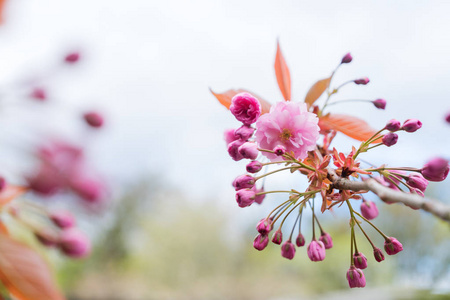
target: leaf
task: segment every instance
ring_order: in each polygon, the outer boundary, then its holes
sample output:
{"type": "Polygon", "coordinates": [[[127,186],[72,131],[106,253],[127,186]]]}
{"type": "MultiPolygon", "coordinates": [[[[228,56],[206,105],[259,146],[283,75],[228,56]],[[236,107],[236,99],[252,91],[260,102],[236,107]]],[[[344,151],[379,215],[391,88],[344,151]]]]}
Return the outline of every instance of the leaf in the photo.
{"type": "Polygon", "coordinates": [[[3,23],[3,13],[4,7],[6,0],[0,0],[0,24],[3,23]]]}
{"type": "MultiPolygon", "coordinates": [[[[360,119],[356,117],[346,115],[338,114],[329,114],[319,118],[319,125],[322,130],[335,130],[341,132],[346,135],[350,137],[359,141],[365,141],[372,137],[377,131],[371,128],[365,121],[360,119]]],[[[381,139],[377,139],[371,143],[377,143],[381,142],[381,139]]]]}
{"type": "Polygon", "coordinates": [[[211,93],[217,98],[220,103],[228,109],[230,108],[232,98],[237,94],[239,93],[246,92],[251,94],[255,97],[257,98],[261,105],[262,111],[261,115],[262,114],[268,113],[270,110],[271,104],[257,95],[249,91],[242,89],[238,89],[236,90],[232,89],[228,90],[223,93],[216,93],[211,89],[210,88],[211,93]]]}
{"type": "Polygon", "coordinates": [[[290,101],[291,99],[291,85],[290,72],[288,67],[282,54],[280,47],[279,42],[277,42],[277,49],[274,67],[275,69],[276,76],[278,85],[283,96],[286,101],[290,101]]]}
{"type": "Polygon", "coordinates": [[[14,297],[19,300],[63,300],[65,298],[57,288],[52,274],[46,262],[35,251],[3,234],[0,234],[0,279],[3,284],[14,297]]]}
{"type": "Polygon", "coordinates": [[[27,191],[26,187],[11,185],[7,185],[4,191],[0,192],[0,208],[5,205],[7,204],[27,191]]]}
{"type": "Polygon", "coordinates": [[[331,79],[331,77],[328,78],[324,79],[323,79],[316,82],[310,89],[307,94],[305,98],[305,104],[306,102],[308,108],[319,98],[328,87],[331,79]]]}

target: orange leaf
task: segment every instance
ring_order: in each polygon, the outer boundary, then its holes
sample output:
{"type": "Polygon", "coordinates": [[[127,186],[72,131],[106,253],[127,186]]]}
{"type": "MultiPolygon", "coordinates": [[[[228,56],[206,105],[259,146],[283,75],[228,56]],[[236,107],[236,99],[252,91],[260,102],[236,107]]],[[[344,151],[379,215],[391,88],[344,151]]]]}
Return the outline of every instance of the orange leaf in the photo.
{"type": "Polygon", "coordinates": [[[308,108],[319,98],[328,87],[331,79],[331,77],[328,78],[324,79],[323,79],[316,82],[310,89],[307,94],[305,98],[305,103],[307,104],[308,108]]]}
{"type": "Polygon", "coordinates": [[[14,297],[20,300],[63,300],[65,298],[57,288],[53,277],[48,265],[35,251],[3,234],[0,234],[0,279],[3,284],[14,297]]]}
{"type": "MultiPolygon", "coordinates": [[[[341,132],[346,135],[350,137],[359,141],[365,141],[372,137],[377,131],[371,128],[365,121],[360,119],[356,117],[346,115],[336,114],[329,114],[319,118],[319,125],[322,130],[335,130],[341,132]]],[[[377,143],[381,142],[381,139],[377,139],[371,143],[377,143]]]]}
{"type": "Polygon", "coordinates": [[[0,25],[3,21],[3,13],[4,7],[6,0],[0,0],[0,25]]]}
{"type": "Polygon", "coordinates": [[[20,186],[11,185],[7,185],[4,191],[0,192],[0,207],[1,207],[7,204],[27,191],[27,188],[20,186]]]}
{"type": "Polygon", "coordinates": [[[279,43],[277,41],[277,49],[274,67],[275,67],[275,71],[278,84],[278,85],[283,96],[286,101],[290,101],[291,99],[291,82],[289,69],[282,54],[279,43]]]}
{"type": "Polygon", "coordinates": [[[261,105],[262,110],[262,114],[268,113],[270,110],[271,104],[257,95],[253,93],[243,89],[238,89],[236,90],[232,89],[228,90],[223,93],[216,93],[211,90],[213,89],[210,89],[211,92],[219,101],[222,105],[224,105],[228,110],[230,106],[232,98],[237,94],[239,93],[246,92],[251,94],[255,97],[257,98],[261,105]]]}

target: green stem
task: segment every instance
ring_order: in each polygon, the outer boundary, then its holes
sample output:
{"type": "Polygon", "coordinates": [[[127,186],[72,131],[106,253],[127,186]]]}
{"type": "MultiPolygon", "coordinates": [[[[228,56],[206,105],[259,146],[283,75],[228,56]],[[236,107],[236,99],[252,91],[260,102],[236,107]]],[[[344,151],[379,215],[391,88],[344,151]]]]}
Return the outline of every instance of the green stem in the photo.
{"type": "Polygon", "coordinates": [[[257,177],[255,177],[255,181],[256,181],[262,178],[278,172],[290,169],[293,167],[287,167],[285,168],[284,168],[276,170],[273,171],[262,175],[257,177]]]}
{"type": "Polygon", "coordinates": [[[387,241],[388,237],[380,230],[371,222],[360,214],[358,212],[354,211],[352,211],[360,217],[365,221],[371,225],[374,229],[378,231],[379,234],[383,236],[383,239],[384,237],[387,241]]]}
{"type": "MultiPolygon", "coordinates": [[[[257,196],[260,195],[274,193],[296,193],[292,191],[276,190],[274,191],[269,191],[261,192],[256,194],[257,196]]],[[[299,192],[298,194],[300,194],[299,192]]]]}
{"type": "Polygon", "coordinates": [[[355,221],[358,226],[362,232],[365,236],[366,238],[369,242],[371,244],[372,248],[375,248],[375,246],[371,240],[363,229],[362,227],[356,219],[355,220],[355,221]]]}

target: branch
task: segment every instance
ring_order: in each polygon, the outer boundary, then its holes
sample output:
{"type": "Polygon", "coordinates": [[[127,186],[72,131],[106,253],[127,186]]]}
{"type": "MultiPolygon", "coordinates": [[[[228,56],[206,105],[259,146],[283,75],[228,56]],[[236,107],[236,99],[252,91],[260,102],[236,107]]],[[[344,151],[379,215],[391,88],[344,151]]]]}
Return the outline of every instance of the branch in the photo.
{"type": "Polygon", "coordinates": [[[369,179],[365,181],[352,181],[348,179],[342,178],[337,175],[334,170],[329,168],[328,170],[328,174],[332,181],[334,188],[342,190],[362,191],[363,190],[370,191],[377,195],[382,201],[389,202],[397,202],[402,203],[414,209],[422,209],[445,221],[450,222],[450,207],[446,205],[426,197],[394,190],[384,186],[379,183],[374,179],[369,179]]]}

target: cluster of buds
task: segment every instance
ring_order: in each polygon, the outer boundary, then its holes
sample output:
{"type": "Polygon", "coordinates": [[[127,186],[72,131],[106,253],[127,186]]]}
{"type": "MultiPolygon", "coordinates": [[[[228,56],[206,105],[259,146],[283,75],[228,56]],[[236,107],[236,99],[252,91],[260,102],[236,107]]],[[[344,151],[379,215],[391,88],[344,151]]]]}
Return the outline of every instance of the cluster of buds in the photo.
{"type": "MultiPolygon", "coordinates": [[[[294,259],[297,247],[304,247],[306,239],[301,230],[302,215],[305,210],[311,210],[311,240],[307,247],[307,255],[311,261],[324,261],[327,250],[333,248],[333,241],[330,235],[321,227],[315,207],[315,199],[320,196],[322,213],[338,205],[347,205],[350,215],[350,267],[346,275],[350,287],[364,287],[366,282],[363,270],[369,265],[366,256],[358,250],[356,227],[372,246],[374,259],[379,263],[385,259],[383,251],[373,243],[363,225],[372,226],[384,239],[384,250],[387,255],[393,255],[403,250],[402,244],[395,238],[387,235],[372,222],[379,214],[376,204],[365,199],[363,195],[367,190],[337,187],[336,181],[350,179],[364,181],[373,178],[385,186],[403,193],[410,193],[423,196],[429,181],[444,181],[449,172],[449,162],[441,158],[432,159],[420,169],[407,167],[391,168],[384,165],[378,167],[362,168],[357,158],[361,154],[380,146],[390,147],[398,142],[398,131],[414,132],[421,128],[422,124],[418,119],[408,119],[402,123],[396,120],[389,121],[386,126],[377,132],[373,131],[363,139],[359,148],[353,147],[349,154],[345,154],[329,147],[339,128],[331,128],[324,123],[331,114],[325,114],[324,109],[335,102],[329,103],[329,99],[344,85],[351,82],[364,85],[370,81],[365,77],[360,79],[351,80],[332,90],[328,87],[328,97],[322,107],[287,101],[279,102],[271,106],[270,111],[262,112],[260,101],[249,93],[238,93],[231,100],[230,111],[238,121],[242,122],[242,126],[234,130],[226,130],[225,135],[229,155],[236,161],[246,159],[251,161],[245,166],[248,173],[237,177],[233,182],[239,207],[249,207],[255,202],[260,204],[265,195],[273,193],[287,193],[287,199],[276,207],[265,217],[258,222],[256,228],[258,233],[253,243],[254,248],[260,251],[266,248],[270,242],[281,246],[281,255],[288,259],[294,259]],[[309,184],[307,190],[299,191],[294,189],[284,190],[264,191],[264,182],[257,188],[262,178],[275,175],[283,171],[306,175],[309,184]],[[294,222],[287,239],[283,240],[283,226],[289,216],[293,216],[294,222]],[[269,165],[282,166],[275,170],[258,174],[269,165]],[[360,205],[359,211],[354,209],[352,205],[353,200],[360,205]],[[323,144],[316,143],[320,135],[323,135],[323,144]],[[321,233],[316,235],[316,228],[321,233]]],[[[385,108],[387,102],[381,98],[371,102],[378,108],[385,108]]],[[[352,56],[347,53],[338,66],[352,62],[352,56]]],[[[337,70],[332,73],[330,81],[337,70]]]]}

